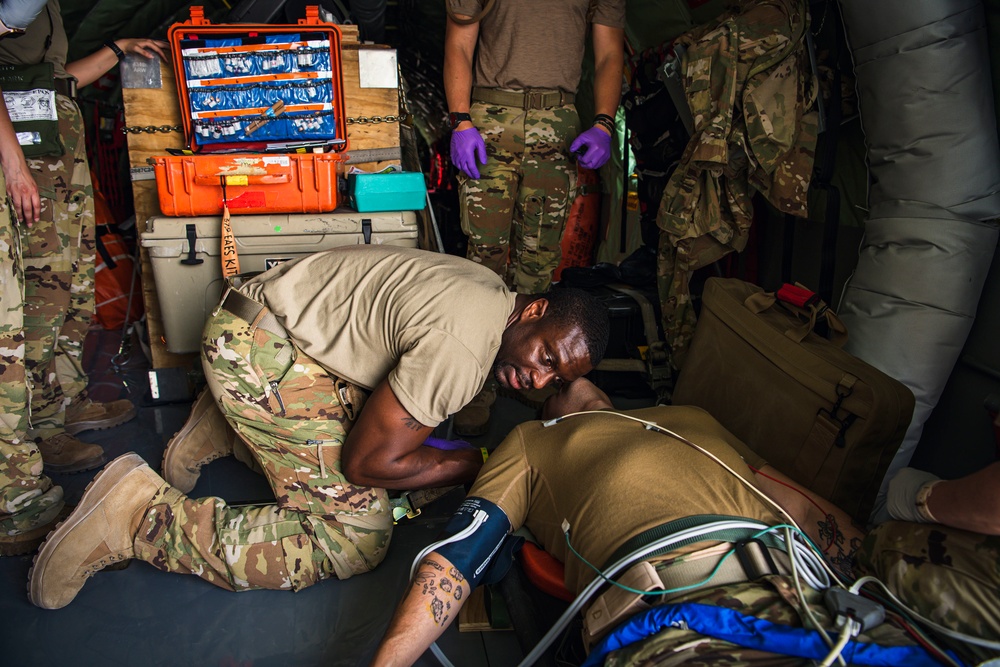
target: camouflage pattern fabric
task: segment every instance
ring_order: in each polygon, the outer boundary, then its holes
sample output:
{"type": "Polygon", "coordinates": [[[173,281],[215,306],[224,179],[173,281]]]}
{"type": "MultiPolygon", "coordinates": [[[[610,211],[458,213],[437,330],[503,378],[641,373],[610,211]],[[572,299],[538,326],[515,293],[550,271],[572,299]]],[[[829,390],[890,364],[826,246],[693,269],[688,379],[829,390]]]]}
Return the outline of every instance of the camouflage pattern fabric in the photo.
{"type": "Polygon", "coordinates": [[[190,499],[165,484],[146,513],[135,540],[136,556],[165,571],[195,574],[225,589],[239,591],[263,588],[299,590],[329,577],[345,578],[372,570],[384,558],[392,532],[391,508],[385,490],[351,485],[341,473],[340,448],[361,407],[355,391],[295,348],[289,340],[252,326],[226,311],[220,311],[207,322],[203,342],[203,363],[210,388],[230,424],[239,432],[268,478],[277,502],[273,505],[230,507],[221,498],[190,499]]]}
{"type": "Polygon", "coordinates": [[[686,48],[682,70],[685,93],[694,121],[694,133],[666,186],[656,216],[661,233],[658,256],[658,279],[665,338],[674,352],[674,365],[679,368],[693,332],[695,321],[688,284],[690,272],[711,264],[730,252],[745,248],[753,214],[752,193],[759,190],[779,211],[803,217],[807,215],[807,195],[815,154],[818,116],[811,108],[819,88],[811,72],[804,41],[808,15],[802,0],[742,1],[736,11],[723,15],[719,21],[682,35],[675,43],[686,48]]]}
{"type": "Polygon", "coordinates": [[[25,286],[24,324],[26,344],[25,358],[29,384],[31,419],[28,435],[37,442],[62,432],[66,406],[87,387],[87,378],[81,366],[83,345],[94,312],[95,220],[92,184],[86,154],[83,119],[79,109],[71,98],[57,94],[59,129],[65,148],[63,156],[29,159],[28,163],[41,195],[41,217],[31,228],[21,227],[25,286]]]}
{"type": "MultiPolygon", "coordinates": [[[[688,667],[716,667],[721,664],[730,667],[787,667],[813,665],[812,661],[737,646],[728,642],[708,637],[687,629],[671,628],[662,631],[642,641],[610,653],[605,659],[604,667],[619,667],[641,665],[684,665],[688,667]]],[[[801,603],[789,577],[774,575],[753,583],[740,583],[700,591],[675,599],[671,603],[692,602],[721,606],[787,626],[802,627],[804,614],[800,612],[801,603]]],[[[883,645],[895,646],[911,644],[902,631],[887,623],[874,628],[871,632],[859,635],[858,640],[876,642],[883,645]]],[[[803,589],[811,609],[825,629],[834,627],[820,595],[804,585],[803,589]]]]}
{"type": "MultiPolygon", "coordinates": [[[[1000,536],[989,536],[934,524],[921,524],[899,521],[891,521],[879,525],[868,534],[857,554],[858,569],[863,573],[879,577],[895,595],[921,615],[943,626],[962,633],[994,641],[1000,641],[1000,536]]],[[[976,649],[977,659],[1000,656],[985,649],[976,649]]]]}
{"type": "Polygon", "coordinates": [[[479,165],[480,177],[477,181],[459,173],[462,230],[469,238],[467,257],[488,267],[505,280],[510,288],[518,293],[535,294],[549,290],[553,274],[561,261],[561,241],[569,210],[576,193],[576,164],[570,160],[569,146],[579,132],[580,121],[574,106],[565,106],[542,110],[529,110],[474,102],[470,111],[473,123],[483,136],[487,151],[487,164],[479,165]]]}
{"type": "Polygon", "coordinates": [[[4,175],[0,170],[0,534],[13,535],[30,530],[51,521],[64,505],[62,488],[53,485],[50,479],[42,474],[43,462],[36,443],[26,438],[27,418],[27,391],[24,362],[23,308],[23,288],[19,236],[14,226],[5,195],[6,189],[4,175]]]}

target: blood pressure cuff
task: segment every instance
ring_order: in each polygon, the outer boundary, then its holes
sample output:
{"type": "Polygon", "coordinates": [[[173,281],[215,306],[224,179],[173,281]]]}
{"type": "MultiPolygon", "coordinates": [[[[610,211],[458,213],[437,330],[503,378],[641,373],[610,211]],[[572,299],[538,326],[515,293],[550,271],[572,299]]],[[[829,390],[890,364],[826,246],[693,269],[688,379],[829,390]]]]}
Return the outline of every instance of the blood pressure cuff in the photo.
{"type": "Polygon", "coordinates": [[[45,156],[62,156],[64,149],[59,133],[54,72],[52,63],[45,62],[34,65],[0,65],[0,86],[18,141],[26,158],[33,158],[45,156]]]}
{"type": "Polygon", "coordinates": [[[508,570],[512,562],[513,554],[523,543],[523,538],[508,536],[512,526],[502,508],[487,500],[476,497],[469,497],[459,506],[446,526],[441,541],[432,549],[445,558],[460,571],[473,588],[482,584],[490,584],[499,581],[508,570]]]}

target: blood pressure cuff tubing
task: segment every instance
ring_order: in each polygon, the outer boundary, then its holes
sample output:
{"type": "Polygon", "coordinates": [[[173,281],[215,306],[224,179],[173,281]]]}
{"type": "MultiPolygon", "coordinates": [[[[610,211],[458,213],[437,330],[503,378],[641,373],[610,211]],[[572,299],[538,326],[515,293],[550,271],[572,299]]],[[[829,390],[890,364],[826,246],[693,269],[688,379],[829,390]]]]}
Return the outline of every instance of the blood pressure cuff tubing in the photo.
{"type": "Polygon", "coordinates": [[[508,570],[512,562],[514,552],[523,544],[523,538],[508,536],[512,527],[508,518],[499,506],[483,498],[469,497],[459,506],[446,526],[441,541],[432,549],[452,563],[473,586],[498,582],[508,570]]]}

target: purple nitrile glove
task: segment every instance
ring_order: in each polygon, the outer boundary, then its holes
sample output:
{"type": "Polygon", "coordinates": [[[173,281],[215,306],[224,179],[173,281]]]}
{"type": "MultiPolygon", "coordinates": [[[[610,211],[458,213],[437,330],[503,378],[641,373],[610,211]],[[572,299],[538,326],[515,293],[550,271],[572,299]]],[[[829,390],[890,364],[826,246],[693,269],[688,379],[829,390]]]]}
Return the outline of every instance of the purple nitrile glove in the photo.
{"type": "Polygon", "coordinates": [[[571,153],[580,153],[578,160],[579,165],[587,169],[599,169],[611,156],[611,138],[609,134],[595,125],[581,133],[570,146],[571,153]]]}
{"type": "Polygon", "coordinates": [[[473,127],[458,131],[453,131],[451,141],[451,159],[454,165],[467,176],[474,179],[479,179],[480,175],[477,165],[477,156],[479,163],[485,165],[487,161],[486,148],[485,143],[477,128],[473,127]]]}
{"type": "Polygon", "coordinates": [[[470,448],[474,448],[471,444],[462,440],[449,440],[431,436],[424,441],[423,445],[435,448],[441,450],[456,450],[470,448]]]}

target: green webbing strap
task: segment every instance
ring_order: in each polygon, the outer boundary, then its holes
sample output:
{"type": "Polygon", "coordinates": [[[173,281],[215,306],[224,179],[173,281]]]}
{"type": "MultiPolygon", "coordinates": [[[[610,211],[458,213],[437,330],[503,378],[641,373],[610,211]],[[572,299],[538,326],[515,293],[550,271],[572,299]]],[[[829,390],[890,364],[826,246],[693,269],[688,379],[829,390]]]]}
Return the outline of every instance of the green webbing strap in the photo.
{"type": "MultiPolygon", "coordinates": [[[[602,570],[606,570],[621,559],[655,541],[681,531],[721,521],[755,521],[748,518],[719,515],[696,515],[671,521],[647,530],[633,537],[620,546],[606,562],[602,570]]],[[[759,531],[755,529],[723,529],[687,539],[646,554],[643,559],[647,559],[667,553],[688,545],[704,541],[715,541],[735,543],[748,538],[759,531]]],[[[769,548],[784,549],[783,543],[769,533],[758,538],[769,548]]]]}

